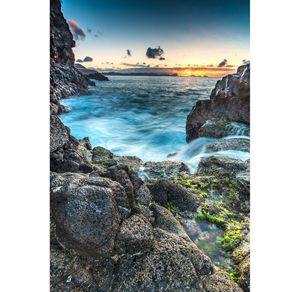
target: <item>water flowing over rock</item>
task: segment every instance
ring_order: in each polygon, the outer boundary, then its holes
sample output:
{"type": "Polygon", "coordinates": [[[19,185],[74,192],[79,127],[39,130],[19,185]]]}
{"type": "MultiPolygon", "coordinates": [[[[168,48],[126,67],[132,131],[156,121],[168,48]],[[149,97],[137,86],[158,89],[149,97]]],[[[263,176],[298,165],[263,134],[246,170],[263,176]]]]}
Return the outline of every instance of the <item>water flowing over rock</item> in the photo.
{"type": "Polygon", "coordinates": [[[190,113],[187,118],[186,129],[187,134],[186,139],[189,142],[205,134],[205,132],[201,127],[209,120],[225,120],[250,124],[250,63],[239,67],[236,74],[228,75],[219,80],[212,92],[209,100],[201,100],[197,102],[190,113]]]}

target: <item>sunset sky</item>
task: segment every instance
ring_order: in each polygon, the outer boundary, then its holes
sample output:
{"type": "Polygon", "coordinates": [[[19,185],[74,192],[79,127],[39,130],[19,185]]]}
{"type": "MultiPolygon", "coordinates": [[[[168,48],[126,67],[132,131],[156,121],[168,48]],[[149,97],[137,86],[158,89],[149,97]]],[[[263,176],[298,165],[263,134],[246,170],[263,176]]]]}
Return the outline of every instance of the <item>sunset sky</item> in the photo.
{"type": "Polygon", "coordinates": [[[76,43],[74,50],[75,56],[84,66],[99,68],[104,71],[127,70],[133,72],[157,72],[176,73],[187,76],[192,75],[222,76],[235,71],[236,67],[242,64],[242,60],[249,60],[249,28],[250,24],[249,5],[249,0],[187,0],[183,1],[169,0],[159,1],[123,0],[62,0],[62,9],[65,17],[68,21],[76,43]]]}

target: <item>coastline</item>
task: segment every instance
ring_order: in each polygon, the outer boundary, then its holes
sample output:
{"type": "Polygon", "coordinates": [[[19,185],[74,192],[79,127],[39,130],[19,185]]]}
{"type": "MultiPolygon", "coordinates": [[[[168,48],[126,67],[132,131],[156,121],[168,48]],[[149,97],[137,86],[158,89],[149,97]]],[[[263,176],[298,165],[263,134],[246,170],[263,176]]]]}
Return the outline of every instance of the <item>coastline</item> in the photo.
{"type": "MultiPolygon", "coordinates": [[[[216,291],[221,288],[233,291],[241,291],[234,279],[247,292],[249,288],[249,180],[249,161],[241,162],[233,159],[210,157],[202,160],[195,175],[191,175],[185,165],[179,162],[148,162],[148,179],[145,183],[138,174],[141,165],[140,158],[115,156],[108,150],[100,146],[92,148],[87,138],[80,142],[70,135],[70,130],[62,123],[57,115],[64,110],[59,103],[60,99],[68,96],[85,92],[90,82],[73,65],[72,49],[74,42],[61,12],[59,1],[51,0],[51,19],[61,20],[58,28],[51,24],[51,89],[50,93],[51,113],[50,122],[51,190],[51,290],[56,291],[67,289],[71,290],[79,287],[85,291],[92,289],[123,291],[142,289],[163,289],[163,291],[185,290],[194,291],[216,291]],[[203,253],[190,238],[180,223],[185,218],[193,218],[197,212],[197,219],[214,224],[225,230],[220,244],[231,252],[236,262],[236,271],[227,273],[216,267],[208,256],[203,253]],[[221,206],[213,197],[218,189],[221,197],[229,197],[228,202],[221,206]],[[57,29],[64,31],[64,38],[57,38],[57,29]],[[62,277],[66,277],[65,281],[58,281],[62,277]],[[223,177],[224,173],[228,174],[228,179],[223,177]],[[158,267],[163,267],[168,271],[163,271],[158,267]],[[196,210],[201,204],[201,211],[196,210]],[[61,73],[65,78],[61,80],[61,73]]],[[[203,122],[196,126],[193,119],[193,133],[195,128],[202,129],[197,134],[191,134],[193,138],[202,133],[220,135],[220,130],[225,131],[228,121],[223,121],[207,128],[203,122]]],[[[203,107],[202,102],[193,109],[193,114],[203,107]]],[[[211,97],[209,104],[214,102],[211,97]]],[[[215,144],[210,147],[220,147],[215,144]]]]}

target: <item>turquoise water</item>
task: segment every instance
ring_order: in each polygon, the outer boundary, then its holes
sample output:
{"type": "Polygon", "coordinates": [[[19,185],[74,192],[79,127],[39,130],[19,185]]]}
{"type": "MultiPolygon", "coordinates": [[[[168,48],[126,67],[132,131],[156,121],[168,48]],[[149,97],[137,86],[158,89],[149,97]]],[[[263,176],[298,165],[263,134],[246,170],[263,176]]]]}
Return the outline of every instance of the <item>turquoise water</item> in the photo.
{"type": "MultiPolygon", "coordinates": [[[[187,116],[196,102],[200,99],[208,99],[218,79],[212,78],[166,77],[157,77],[111,76],[108,82],[96,82],[96,86],[90,88],[88,95],[71,97],[61,102],[71,111],[62,115],[61,119],[71,130],[72,135],[79,139],[88,136],[93,146],[100,145],[110,150],[117,155],[130,155],[137,156],[144,161],[158,161],[165,160],[170,153],[179,153],[171,159],[184,160],[191,168],[195,167],[201,155],[201,147],[211,140],[206,138],[197,139],[187,146],[185,139],[185,128],[187,116]]],[[[240,153],[229,153],[229,155],[236,157],[240,153]]]]}

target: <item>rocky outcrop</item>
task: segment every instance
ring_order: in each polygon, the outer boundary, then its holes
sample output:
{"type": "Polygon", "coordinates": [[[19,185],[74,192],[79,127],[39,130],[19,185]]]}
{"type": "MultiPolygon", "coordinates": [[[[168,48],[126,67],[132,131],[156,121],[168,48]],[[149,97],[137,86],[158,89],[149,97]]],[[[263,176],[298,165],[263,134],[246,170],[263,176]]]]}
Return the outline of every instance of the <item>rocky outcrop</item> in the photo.
{"type": "Polygon", "coordinates": [[[212,92],[209,100],[201,100],[197,102],[190,113],[187,118],[186,129],[187,134],[186,139],[189,142],[203,135],[203,129],[200,128],[209,120],[224,120],[239,122],[247,124],[250,124],[250,64],[246,64],[239,67],[236,74],[228,75],[219,80],[212,92]]]}
{"type": "MultiPolygon", "coordinates": [[[[51,212],[51,275],[50,282],[52,291],[218,291],[222,285],[222,291],[240,291],[236,284],[217,270],[211,261],[190,239],[172,212],[154,202],[155,200],[172,209],[173,205],[181,211],[196,210],[196,198],[184,187],[168,180],[143,182],[136,171],[141,166],[141,161],[134,157],[116,157],[109,151],[102,147],[92,148],[87,138],[78,141],[70,135],[70,131],[56,115],[64,109],[59,104],[59,99],[69,95],[85,92],[89,82],[73,65],[74,61],[72,50],[74,43],[66,22],[60,10],[60,0],[51,0],[51,79],[50,156],[51,180],[50,184],[51,212]]],[[[171,174],[183,169],[183,165],[171,164],[161,169],[171,174]]]]}
{"type": "Polygon", "coordinates": [[[82,74],[89,79],[91,79],[99,81],[108,81],[109,79],[101,73],[95,70],[91,69],[89,69],[80,64],[74,64],[75,68],[82,74]]]}
{"type": "Polygon", "coordinates": [[[59,104],[59,99],[72,95],[81,94],[86,92],[87,88],[90,83],[88,79],[81,74],[74,66],[74,54],[71,48],[75,47],[75,42],[70,31],[67,23],[61,11],[61,4],[60,0],[51,0],[50,5],[50,110],[51,114],[58,114],[64,111],[64,107],[59,104]]]}

